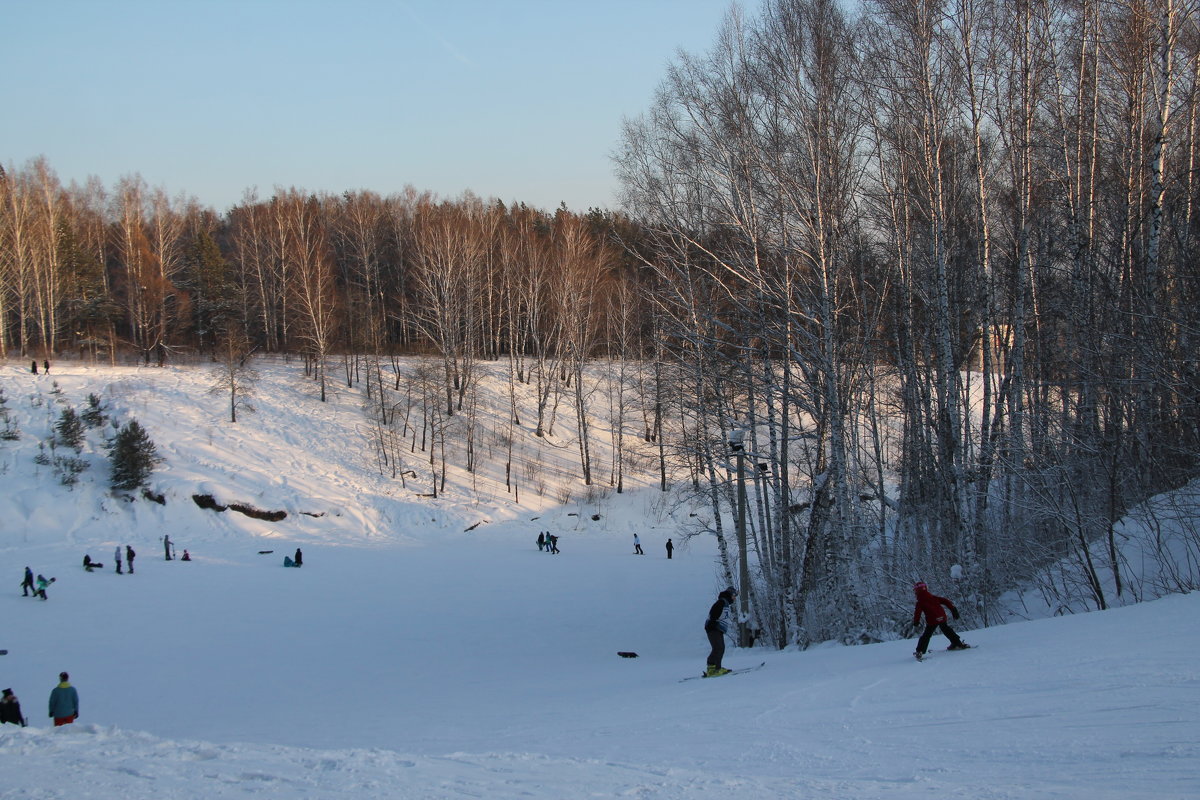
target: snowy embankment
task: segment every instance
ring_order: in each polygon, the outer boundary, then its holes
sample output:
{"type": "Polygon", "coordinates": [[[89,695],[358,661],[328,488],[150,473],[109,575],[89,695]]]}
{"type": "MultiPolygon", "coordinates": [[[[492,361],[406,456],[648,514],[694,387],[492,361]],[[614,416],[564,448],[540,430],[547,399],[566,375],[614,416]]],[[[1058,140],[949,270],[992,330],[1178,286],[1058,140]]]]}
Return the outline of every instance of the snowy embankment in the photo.
{"type": "Polygon", "coordinates": [[[913,662],[911,641],[789,652],[729,650],[726,665],[768,664],[755,674],[678,682],[701,671],[707,647],[700,624],[716,587],[712,543],[680,540],[681,525],[652,489],[555,506],[565,487],[528,497],[526,507],[458,492],[436,502],[379,477],[354,436],[362,421],[353,392],[320,406],[285,367],[265,374],[260,413],[234,428],[221,421],[221,405],[188,370],[94,370],[64,365],[58,381],[73,405],[99,390],[144,424],[168,460],[153,481],[168,505],[115,502],[104,492],[102,454],[73,492],[31,463],[54,402],[48,381],[5,368],[0,377],[24,436],[1,446],[0,553],[12,590],[0,595],[4,611],[0,687],[14,688],[32,727],[0,726],[0,797],[160,799],[221,797],[404,798],[922,798],[1193,798],[1200,794],[1200,595],[1177,596],[1103,613],[1034,621],[963,633],[979,649],[913,662]],[[279,524],[200,509],[188,499],[198,486],[220,499],[298,511],[279,524]],[[48,727],[46,697],[64,668],[80,692],[82,717],[73,727],[48,727]],[[58,578],[45,601],[22,597],[17,585],[24,564],[58,578]],[[137,548],[136,575],[116,575],[110,559],[116,544],[137,548]],[[195,560],[166,562],[158,539],[165,531],[195,560]],[[540,529],[560,535],[561,555],[540,554],[532,541],[540,529]],[[302,570],[279,566],[297,546],[305,550],[302,570]],[[89,575],[79,565],[85,551],[106,565],[89,575]],[[632,556],[633,531],[640,532],[647,556],[632,556]],[[669,536],[680,546],[668,562],[662,547],[669,536]]]}

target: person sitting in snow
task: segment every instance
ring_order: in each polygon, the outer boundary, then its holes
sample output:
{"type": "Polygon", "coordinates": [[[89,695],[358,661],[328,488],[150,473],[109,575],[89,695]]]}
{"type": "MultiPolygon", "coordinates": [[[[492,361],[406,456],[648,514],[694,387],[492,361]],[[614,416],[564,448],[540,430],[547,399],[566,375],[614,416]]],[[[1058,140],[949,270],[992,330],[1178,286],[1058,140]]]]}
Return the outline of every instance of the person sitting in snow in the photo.
{"type": "Polygon", "coordinates": [[[19,725],[23,727],[27,725],[23,716],[18,699],[11,688],[3,689],[3,695],[0,699],[0,724],[5,724],[10,723],[19,725]]]}
{"type": "Polygon", "coordinates": [[[190,555],[186,547],[180,560],[183,561],[191,561],[190,555]]]}
{"type": "Polygon", "coordinates": [[[90,555],[85,554],[83,561],[83,566],[86,571],[91,572],[97,568],[102,568],[103,564],[98,562],[94,562],[90,559],[90,555]]]}
{"type": "Polygon", "coordinates": [[[919,660],[923,658],[934,631],[938,629],[951,641],[950,650],[965,649],[969,647],[946,622],[946,616],[943,606],[949,609],[956,621],[960,616],[956,608],[948,599],[933,595],[924,582],[920,581],[913,586],[916,600],[912,626],[916,627],[923,612],[926,622],[926,627],[919,639],[914,655],[919,660]]]}

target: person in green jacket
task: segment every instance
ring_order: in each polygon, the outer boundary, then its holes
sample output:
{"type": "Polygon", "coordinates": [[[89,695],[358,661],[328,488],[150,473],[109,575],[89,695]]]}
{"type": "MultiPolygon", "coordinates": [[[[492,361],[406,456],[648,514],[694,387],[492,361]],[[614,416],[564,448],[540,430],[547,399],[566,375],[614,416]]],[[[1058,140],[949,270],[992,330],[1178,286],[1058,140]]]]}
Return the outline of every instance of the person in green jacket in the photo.
{"type": "Polygon", "coordinates": [[[60,682],[51,692],[49,700],[49,716],[54,719],[54,726],[60,726],[73,723],[79,714],[79,702],[77,690],[69,682],[69,676],[67,672],[60,672],[60,682]]]}

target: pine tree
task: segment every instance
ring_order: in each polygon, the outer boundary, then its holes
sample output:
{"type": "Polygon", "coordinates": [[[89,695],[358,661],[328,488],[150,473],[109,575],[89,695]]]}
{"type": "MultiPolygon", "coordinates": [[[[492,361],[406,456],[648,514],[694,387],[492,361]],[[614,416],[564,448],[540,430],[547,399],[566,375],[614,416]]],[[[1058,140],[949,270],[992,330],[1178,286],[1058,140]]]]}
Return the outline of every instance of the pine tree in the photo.
{"type": "Polygon", "coordinates": [[[136,420],[132,420],[119,430],[110,445],[110,462],[111,484],[116,490],[131,491],[144,485],[156,464],[161,461],[155,445],[143,427],[136,420]]]}
{"type": "Polygon", "coordinates": [[[58,444],[74,449],[77,453],[82,449],[85,433],[83,422],[72,407],[64,407],[55,426],[58,444]]]}

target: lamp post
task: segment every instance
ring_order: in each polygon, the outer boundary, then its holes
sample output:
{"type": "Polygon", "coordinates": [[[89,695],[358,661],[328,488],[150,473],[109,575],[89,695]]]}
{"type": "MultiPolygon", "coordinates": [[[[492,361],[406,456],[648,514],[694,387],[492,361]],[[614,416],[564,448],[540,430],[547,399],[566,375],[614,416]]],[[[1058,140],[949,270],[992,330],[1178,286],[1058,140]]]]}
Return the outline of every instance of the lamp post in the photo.
{"type": "Polygon", "coordinates": [[[747,499],[744,468],[745,448],[745,429],[735,429],[730,431],[728,441],[730,449],[735,454],[737,477],[737,514],[736,531],[739,558],[738,615],[738,647],[750,647],[747,622],[748,618],[749,574],[747,559],[746,513],[747,499]]]}

